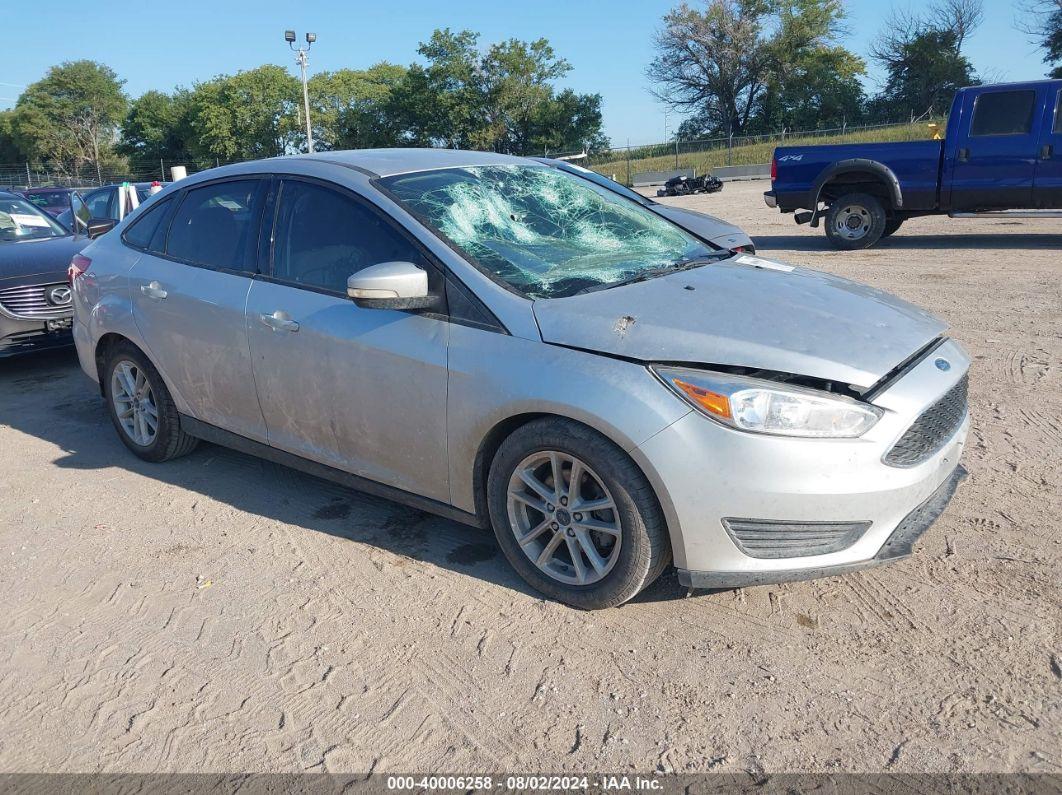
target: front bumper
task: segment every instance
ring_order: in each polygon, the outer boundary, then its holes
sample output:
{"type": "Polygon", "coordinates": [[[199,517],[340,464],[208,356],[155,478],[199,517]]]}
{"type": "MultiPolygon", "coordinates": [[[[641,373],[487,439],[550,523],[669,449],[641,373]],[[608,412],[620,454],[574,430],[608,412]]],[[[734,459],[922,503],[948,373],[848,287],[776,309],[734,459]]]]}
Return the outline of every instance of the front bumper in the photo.
{"type": "Polygon", "coordinates": [[[960,464],[928,499],[908,514],[895,529],[875,556],[869,560],[845,564],[766,573],[758,572],[723,572],[678,570],[678,578],[681,584],[689,588],[714,589],[725,589],[804,580],[840,575],[905,558],[912,554],[914,545],[943,512],[960,484],[969,473],[960,464]]]}
{"type": "Polygon", "coordinates": [[[898,552],[912,525],[920,525],[920,535],[936,516],[924,521],[932,511],[916,512],[943,493],[941,511],[952,491],[969,424],[968,415],[936,451],[914,466],[903,468],[887,465],[881,460],[921,412],[947,392],[968,370],[969,358],[955,342],[949,340],[871,401],[885,411],[881,420],[861,438],[848,440],[805,439],[744,433],[727,428],[693,411],[631,451],[656,491],[668,523],[674,559],[683,581],[701,587],[727,587],[813,578],[869,566],[909,553],[898,552]],[[753,557],[728,533],[723,521],[736,518],[773,523],[861,523],[867,527],[849,545],[823,553],[793,552],[793,556],[753,557]],[[954,367],[946,372],[936,368],[933,360],[946,357],[954,367]]]}
{"type": "MultiPolygon", "coordinates": [[[[53,329],[52,326],[58,325],[54,320],[50,323],[46,320],[33,320],[16,318],[0,313],[0,358],[68,346],[73,342],[70,327],[53,329]]],[[[68,324],[70,319],[66,318],[68,324]]]]}

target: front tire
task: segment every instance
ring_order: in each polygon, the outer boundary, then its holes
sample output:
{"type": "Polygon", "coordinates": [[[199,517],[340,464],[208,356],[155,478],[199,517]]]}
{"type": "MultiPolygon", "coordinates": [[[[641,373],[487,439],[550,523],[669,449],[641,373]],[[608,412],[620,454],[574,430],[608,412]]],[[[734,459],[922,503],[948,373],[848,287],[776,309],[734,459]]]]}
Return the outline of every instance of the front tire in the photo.
{"type": "Polygon", "coordinates": [[[835,248],[846,250],[864,249],[873,246],[883,235],[887,220],[884,208],[880,199],[872,195],[863,193],[848,193],[840,196],[833,200],[826,213],[825,230],[828,239],[835,248]]]}
{"type": "Polygon", "coordinates": [[[502,552],[524,580],[546,596],[582,609],[601,609],[625,603],[656,579],[672,559],[666,524],[652,488],[641,471],[621,449],[600,434],[572,420],[545,417],[522,426],[503,442],[491,465],[487,485],[490,520],[502,552]]]}
{"type": "Polygon", "coordinates": [[[130,343],[124,342],[113,347],[107,355],[103,370],[104,390],[110,417],[122,442],[138,457],[151,462],[162,462],[187,454],[194,449],[199,441],[181,430],[179,415],[170,394],[157,370],[142,352],[130,343]]]}

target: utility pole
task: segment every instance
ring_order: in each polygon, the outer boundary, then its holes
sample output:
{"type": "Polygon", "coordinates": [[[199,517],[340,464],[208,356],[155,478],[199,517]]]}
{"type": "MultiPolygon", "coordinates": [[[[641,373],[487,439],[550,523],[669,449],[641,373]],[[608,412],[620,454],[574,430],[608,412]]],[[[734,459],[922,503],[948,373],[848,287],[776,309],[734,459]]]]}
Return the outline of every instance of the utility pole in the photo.
{"type": "Polygon", "coordinates": [[[311,125],[306,68],[308,60],[307,54],[311,46],[316,40],[316,33],[305,33],[306,47],[295,47],[296,35],[295,30],[285,30],[285,37],[290,49],[296,52],[296,62],[300,65],[302,84],[308,153],[314,153],[314,144],[311,125]]]}

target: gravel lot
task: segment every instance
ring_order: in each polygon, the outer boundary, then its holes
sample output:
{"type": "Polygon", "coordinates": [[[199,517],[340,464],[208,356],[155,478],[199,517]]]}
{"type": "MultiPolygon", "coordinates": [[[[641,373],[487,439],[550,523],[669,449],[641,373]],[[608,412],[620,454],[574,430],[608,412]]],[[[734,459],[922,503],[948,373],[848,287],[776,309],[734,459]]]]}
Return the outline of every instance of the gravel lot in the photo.
{"type": "Polygon", "coordinates": [[[930,308],[945,318],[976,361],[971,379],[973,424],[964,462],[971,474],[912,559],[847,577],[686,597],[671,573],[627,607],[588,615],[537,598],[511,573],[489,535],[209,445],[170,465],[146,465],[124,450],[70,352],[0,362],[0,771],[593,771],[1061,771],[1062,767],[1062,595],[1062,222],[927,219],[908,222],[895,237],[865,253],[830,251],[821,231],[798,226],[761,203],[766,182],[730,183],[721,194],[673,200],[732,220],[751,232],[763,254],[862,280],[930,308]]]}

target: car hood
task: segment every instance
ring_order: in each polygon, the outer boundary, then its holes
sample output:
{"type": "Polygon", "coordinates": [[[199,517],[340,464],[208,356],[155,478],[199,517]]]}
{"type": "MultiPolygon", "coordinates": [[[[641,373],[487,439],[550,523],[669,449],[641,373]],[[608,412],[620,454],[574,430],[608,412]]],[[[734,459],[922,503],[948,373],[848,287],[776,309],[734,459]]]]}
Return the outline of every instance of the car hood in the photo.
{"type": "Polygon", "coordinates": [[[701,238],[705,239],[722,248],[731,249],[739,247],[752,247],[752,242],[749,236],[740,228],[714,216],[670,205],[656,203],[651,207],[655,213],[680,226],[701,238]]]}
{"type": "Polygon", "coordinates": [[[66,279],[66,271],[72,257],[83,249],[90,241],[85,236],[66,236],[57,238],[13,242],[0,242],[0,285],[11,286],[11,282],[18,282],[30,277],[62,281],[66,279]]]}
{"type": "Polygon", "coordinates": [[[649,362],[674,362],[756,368],[835,381],[863,388],[870,387],[945,330],[947,325],[924,310],[881,291],[817,271],[783,265],[748,255],[739,255],[724,261],[632,284],[566,298],[536,300],[532,306],[544,341],[649,362]]]}

